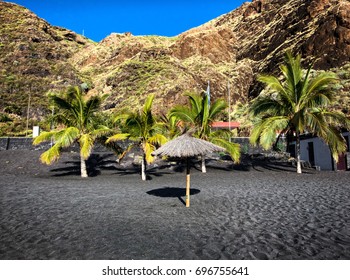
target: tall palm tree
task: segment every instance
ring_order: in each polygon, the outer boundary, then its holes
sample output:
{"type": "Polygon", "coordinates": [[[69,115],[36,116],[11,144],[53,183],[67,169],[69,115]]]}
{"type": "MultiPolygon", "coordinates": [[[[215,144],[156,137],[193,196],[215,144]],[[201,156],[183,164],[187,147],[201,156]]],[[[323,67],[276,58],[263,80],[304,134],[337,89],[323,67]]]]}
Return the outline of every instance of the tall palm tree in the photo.
{"type": "Polygon", "coordinates": [[[61,95],[53,95],[49,96],[50,100],[57,110],[57,112],[54,116],[55,121],[63,127],[60,129],[42,133],[34,139],[33,144],[37,145],[45,141],[49,141],[54,140],[54,145],[40,156],[40,160],[44,163],[49,165],[59,159],[62,148],[71,146],[72,144],[77,142],[80,147],[81,177],[88,177],[86,166],[86,161],[90,155],[96,139],[109,131],[111,131],[105,126],[97,125],[95,121],[95,116],[102,102],[106,96],[101,97],[97,96],[86,98],[81,88],[77,86],[75,87],[70,87],[61,95]]]}
{"type": "Polygon", "coordinates": [[[334,86],[337,84],[338,80],[335,74],[330,72],[323,72],[311,78],[311,64],[305,72],[301,66],[301,55],[294,57],[290,51],[287,51],[285,55],[285,63],[280,67],[283,77],[282,82],[275,77],[270,75],[262,75],[258,77],[259,81],[265,84],[266,88],[252,103],[251,108],[253,115],[259,117],[259,121],[254,124],[250,140],[254,144],[258,143],[264,148],[269,150],[276,140],[276,135],[287,134],[295,134],[296,140],[297,172],[301,174],[300,151],[300,135],[304,133],[311,133],[322,138],[329,147],[335,160],[338,161],[338,154],[345,151],[346,144],[340,130],[341,127],[349,127],[349,120],[340,112],[332,111],[327,108],[332,102],[334,97],[334,86]]]}
{"type": "MultiPolygon", "coordinates": [[[[188,125],[188,128],[194,131],[193,136],[213,143],[226,149],[227,151],[235,162],[239,162],[240,154],[240,148],[239,144],[228,141],[230,131],[222,131],[224,130],[214,131],[211,129],[211,125],[216,118],[228,107],[225,101],[221,99],[217,99],[216,101],[209,104],[209,98],[207,94],[199,94],[189,93],[187,95],[189,99],[189,106],[178,105],[171,109],[169,115],[171,117],[175,117],[181,120],[188,125]]],[[[205,158],[203,155],[202,160],[202,173],[206,172],[205,158]]]]}
{"type": "Polygon", "coordinates": [[[154,95],[149,95],[146,100],[143,109],[140,111],[131,111],[116,117],[114,122],[122,121],[120,132],[108,138],[106,143],[128,139],[132,140],[134,144],[128,147],[130,148],[135,145],[140,147],[142,151],[141,170],[141,174],[142,180],[146,180],[146,164],[153,162],[154,158],[151,154],[155,150],[157,145],[161,145],[167,142],[167,138],[163,133],[162,124],[158,122],[156,118],[152,113],[152,106],[154,98],[154,95]]]}

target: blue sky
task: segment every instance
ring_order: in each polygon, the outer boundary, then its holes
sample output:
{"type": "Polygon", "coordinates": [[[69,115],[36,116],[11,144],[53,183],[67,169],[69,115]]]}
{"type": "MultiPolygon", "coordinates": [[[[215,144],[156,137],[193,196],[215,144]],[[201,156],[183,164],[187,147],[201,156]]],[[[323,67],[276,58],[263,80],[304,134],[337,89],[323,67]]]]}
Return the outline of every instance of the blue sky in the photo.
{"type": "Polygon", "coordinates": [[[53,25],[64,27],[74,31],[80,34],[84,33],[85,36],[95,41],[101,40],[113,32],[119,33],[130,32],[134,35],[151,35],[174,36],[179,34],[189,29],[200,25],[223,14],[230,12],[241,5],[245,1],[241,0],[174,0],[170,1],[164,0],[152,0],[148,1],[134,0],[121,1],[103,0],[98,1],[94,0],[77,1],[73,0],[8,0],[8,2],[13,2],[21,5],[29,9],[53,25]]]}

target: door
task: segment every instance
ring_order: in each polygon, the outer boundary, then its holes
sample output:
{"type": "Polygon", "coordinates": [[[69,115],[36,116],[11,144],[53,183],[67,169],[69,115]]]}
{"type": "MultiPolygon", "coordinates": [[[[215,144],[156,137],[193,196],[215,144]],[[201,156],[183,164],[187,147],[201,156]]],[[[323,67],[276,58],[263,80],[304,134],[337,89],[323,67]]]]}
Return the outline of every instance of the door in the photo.
{"type": "Polygon", "coordinates": [[[346,170],[346,160],[345,153],[343,153],[339,155],[337,166],[337,170],[346,170]]]}
{"type": "Polygon", "coordinates": [[[311,166],[315,166],[315,160],[314,147],[314,143],[312,142],[308,142],[308,153],[309,161],[311,165],[311,166]]]}
{"type": "Polygon", "coordinates": [[[289,147],[289,152],[291,157],[296,158],[296,145],[294,144],[290,144],[289,147]]]}
{"type": "MultiPolygon", "coordinates": [[[[337,170],[347,170],[347,156],[346,158],[347,153],[342,153],[342,154],[339,155],[339,157],[337,165],[337,170]]],[[[349,138],[348,136],[344,136],[345,140],[346,140],[347,148],[347,152],[349,151],[349,138]]]]}

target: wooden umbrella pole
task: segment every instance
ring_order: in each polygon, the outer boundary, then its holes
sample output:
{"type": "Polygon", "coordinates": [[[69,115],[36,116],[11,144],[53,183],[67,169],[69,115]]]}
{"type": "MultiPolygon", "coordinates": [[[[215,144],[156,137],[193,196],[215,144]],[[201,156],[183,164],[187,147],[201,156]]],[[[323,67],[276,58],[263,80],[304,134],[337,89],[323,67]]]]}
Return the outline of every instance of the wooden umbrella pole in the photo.
{"type": "Polygon", "coordinates": [[[190,207],[190,167],[189,160],[187,157],[186,162],[186,207],[190,207]]]}

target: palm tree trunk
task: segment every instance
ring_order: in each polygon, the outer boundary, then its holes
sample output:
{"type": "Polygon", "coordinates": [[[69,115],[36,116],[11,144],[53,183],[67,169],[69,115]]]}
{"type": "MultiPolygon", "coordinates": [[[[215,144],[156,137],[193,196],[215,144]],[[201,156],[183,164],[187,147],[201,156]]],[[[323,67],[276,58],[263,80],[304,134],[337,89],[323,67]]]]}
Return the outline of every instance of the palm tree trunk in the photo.
{"type": "Polygon", "coordinates": [[[202,173],[206,173],[206,167],[205,160],[205,156],[203,156],[205,155],[201,156],[201,163],[202,169],[202,173]]]}
{"type": "Polygon", "coordinates": [[[141,176],[143,181],[146,181],[146,156],[144,153],[142,157],[141,168],[141,176]]]}
{"type": "Polygon", "coordinates": [[[190,207],[190,167],[189,158],[186,158],[186,207],[190,207]]]}
{"type": "Polygon", "coordinates": [[[86,163],[85,159],[81,156],[81,177],[84,178],[88,177],[86,165],[86,163]]]}
{"type": "Polygon", "coordinates": [[[300,142],[300,134],[298,131],[296,134],[296,148],[297,164],[297,173],[301,174],[302,173],[301,166],[301,161],[300,156],[301,158],[300,142]]]}

